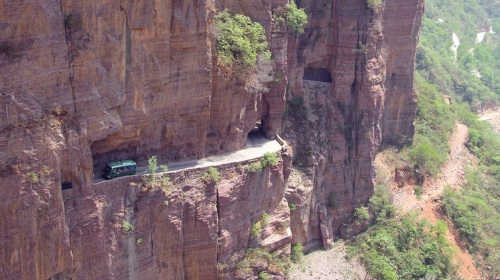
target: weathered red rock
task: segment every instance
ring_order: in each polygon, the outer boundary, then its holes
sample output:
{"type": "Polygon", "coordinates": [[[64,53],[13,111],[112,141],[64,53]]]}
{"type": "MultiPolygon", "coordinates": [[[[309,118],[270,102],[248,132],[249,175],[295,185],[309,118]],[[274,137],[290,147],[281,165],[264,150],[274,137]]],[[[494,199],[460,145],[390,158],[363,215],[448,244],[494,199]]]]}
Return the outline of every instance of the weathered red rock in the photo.
{"type": "MultiPolygon", "coordinates": [[[[415,52],[423,9],[422,1],[407,0],[403,1],[387,0],[381,9],[374,11],[367,8],[364,1],[318,1],[304,3],[311,19],[304,35],[289,38],[288,59],[290,87],[288,100],[292,100],[284,135],[295,147],[295,164],[307,174],[314,187],[312,193],[313,198],[310,206],[309,223],[292,223],[292,232],[300,234],[296,240],[304,240],[304,232],[307,227],[309,247],[319,243],[324,247],[330,246],[331,235],[337,235],[341,225],[352,213],[355,208],[367,202],[373,192],[374,182],[373,160],[381,144],[396,144],[407,143],[413,136],[413,123],[416,107],[416,100],[413,88],[413,77],[415,61],[415,52]]],[[[300,194],[293,194],[294,190],[290,190],[286,197],[296,201],[300,194]]]]}
{"type": "Polygon", "coordinates": [[[416,40],[423,8],[418,0],[386,0],[384,9],[377,14],[366,8],[364,0],[302,1],[310,18],[305,34],[287,34],[284,30],[272,32],[272,11],[286,4],[286,0],[257,1],[207,0],[168,1],[160,0],[91,1],[57,0],[0,1],[0,217],[0,279],[198,279],[222,278],[216,264],[238,259],[253,241],[249,239],[251,227],[266,211],[271,219],[257,244],[284,254],[289,253],[291,243],[308,243],[306,248],[330,244],[340,225],[356,207],[367,201],[373,191],[373,158],[381,143],[403,143],[412,136],[415,101],[412,85],[416,40]],[[284,134],[294,148],[295,164],[305,170],[307,187],[292,186],[285,192],[290,158],[285,157],[282,164],[255,174],[245,173],[237,164],[220,167],[223,179],[216,187],[199,182],[200,171],[180,172],[173,177],[174,189],[167,197],[160,191],[142,192],[129,184],[135,178],[123,178],[94,185],[92,174],[110,160],[132,158],[143,164],[150,155],[158,155],[161,161],[177,161],[240,149],[257,120],[263,120],[265,135],[284,134]],[[274,62],[283,77],[271,85],[268,93],[251,94],[217,74],[213,33],[215,13],[225,8],[248,15],[263,25],[270,40],[274,62]],[[319,81],[302,79],[312,69],[319,69],[319,81]],[[122,230],[124,220],[132,222],[136,229],[127,233],[122,230]],[[296,212],[287,212],[287,201],[297,204],[296,212]],[[71,183],[74,189],[61,191],[61,183],[71,183]],[[285,91],[290,102],[285,105],[285,91]]]}

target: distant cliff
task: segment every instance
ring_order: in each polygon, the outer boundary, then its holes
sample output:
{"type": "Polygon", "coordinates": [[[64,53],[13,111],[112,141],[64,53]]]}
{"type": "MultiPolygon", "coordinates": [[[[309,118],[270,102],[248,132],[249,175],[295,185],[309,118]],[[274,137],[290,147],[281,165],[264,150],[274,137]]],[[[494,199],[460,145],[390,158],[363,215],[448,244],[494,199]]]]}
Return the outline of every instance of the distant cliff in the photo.
{"type": "Polygon", "coordinates": [[[233,266],[216,266],[239,259],[248,246],[260,245],[288,255],[291,243],[302,242],[308,247],[328,246],[344,220],[373,193],[373,158],[382,144],[405,144],[412,138],[416,101],[413,86],[415,51],[423,8],[422,0],[386,0],[382,7],[373,10],[362,0],[324,0],[296,1],[308,13],[309,21],[304,34],[272,29],[273,11],[288,4],[287,0],[249,1],[189,0],[131,0],[117,1],[30,0],[0,2],[0,244],[1,279],[200,279],[231,278],[233,266]],[[287,152],[277,165],[251,174],[238,164],[221,166],[222,180],[212,185],[200,181],[201,171],[179,172],[172,176],[173,186],[168,194],[158,190],[144,192],[135,186],[139,179],[133,176],[94,185],[93,176],[107,161],[131,158],[142,164],[153,154],[165,163],[239,150],[258,120],[267,136],[281,135],[293,146],[293,174],[287,152]],[[215,59],[214,14],[225,9],[244,14],[261,24],[266,31],[278,76],[267,93],[254,94],[218,75],[215,59]],[[265,212],[271,216],[258,242],[249,237],[252,226],[265,212]],[[131,221],[135,230],[124,232],[123,221],[131,221]],[[296,205],[296,210],[289,211],[288,203],[296,205]],[[63,184],[73,189],[62,191],[63,184]]]}

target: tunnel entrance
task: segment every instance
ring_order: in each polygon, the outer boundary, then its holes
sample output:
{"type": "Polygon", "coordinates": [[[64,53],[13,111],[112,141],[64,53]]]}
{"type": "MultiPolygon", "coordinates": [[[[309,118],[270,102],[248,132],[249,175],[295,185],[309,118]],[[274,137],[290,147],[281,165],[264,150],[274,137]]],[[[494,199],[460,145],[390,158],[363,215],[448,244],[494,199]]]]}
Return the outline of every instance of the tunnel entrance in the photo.
{"type": "Polygon", "coordinates": [[[252,129],[248,134],[247,136],[246,147],[251,147],[257,145],[262,142],[265,142],[267,139],[263,130],[263,125],[261,120],[258,120],[255,125],[252,129]]]}
{"type": "Polygon", "coordinates": [[[332,79],[330,71],[324,68],[320,68],[306,67],[304,70],[304,74],[303,79],[305,80],[323,82],[332,83],[332,79]]]}

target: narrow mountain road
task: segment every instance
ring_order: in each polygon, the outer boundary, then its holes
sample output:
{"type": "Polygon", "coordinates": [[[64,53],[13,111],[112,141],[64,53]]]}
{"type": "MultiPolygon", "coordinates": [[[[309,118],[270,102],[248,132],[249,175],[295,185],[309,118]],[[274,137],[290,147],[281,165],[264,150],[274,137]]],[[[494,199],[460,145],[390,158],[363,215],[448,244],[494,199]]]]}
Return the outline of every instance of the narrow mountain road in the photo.
{"type": "MultiPolygon", "coordinates": [[[[259,134],[249,135],[245,148],[241,150],[234,152],[220,155],[212,156],[198,160],[192,160],[172,163],[168,164],[168,171],[167,173],[175,171],[204,167],[216,166],[229,163],[245,161],[261,157],[267,152],[276,152],[281,150],[281,145],[275,140],[270,140],[259,134]]],[[[96,184],[105,180],[102,172],[96,172],[94,175],[94,183],[96,184]]],[[[147,167],[148,166],[142,165],[137,167],[137,175],[145,174],[147,167]]],[[[161,173],[161,170],[157,171],[161,173]]]]}
{"type": "MultiPolygon", "coordinates": [[[[455,190],[459,190],[464,183],[464,174],[466,165],[470,163],[476,164],[477,160],[468,150],[465,146],[468,135],[468,127],[460,123],[456,123],[456,129],[450,140],[450,153],[447,161],[442,168],[440,174],[435,178],[427,178],[422,188],[423,192],[419,200],[413,192],[413,186],[408,186],[400,189],[396,189],[394,195],[394,204],[401,208],[405,212],[412,210],[418,210],[422,211],[420,216],[426,218],[432,222],[436,222],[440,219],[446,219],[441,210],[441,203],[440,199],[446,187],[448,186],[455,190]]],[[[481,274],[474,265],[474,261],[465,247],[459,241],[458,237],[450,227],[446,234],[448,240],[457,248],[455,258],[455,262],[458,266],[458,274],[465,279],[481,279],[481,274]]]]}

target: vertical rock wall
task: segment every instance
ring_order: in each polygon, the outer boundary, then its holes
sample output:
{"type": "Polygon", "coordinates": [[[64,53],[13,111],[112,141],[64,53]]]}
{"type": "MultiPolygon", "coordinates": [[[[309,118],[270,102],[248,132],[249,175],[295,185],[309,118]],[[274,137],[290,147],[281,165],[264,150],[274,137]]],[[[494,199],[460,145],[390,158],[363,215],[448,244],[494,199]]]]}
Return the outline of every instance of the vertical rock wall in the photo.
{"type": "Polygon", "coordinates": [[[162,279],[231,277],[231,267],[218,271],[216,265],[240,257],[249,244],[250,228],[265,210],[271,215],[271,221],[258,244],[287,253],[291,242],[328,246],[344,219],[359,205],[366,202],[373,191],[373,157],[382,143],[407,143],[412,135],[416,101],[412,88],[415,48],[423,7],[420,0],[386,0],[383,8],[374,12],[367,8],[364,0],[330,0],[296,1],[309,14],[309,21],[304,34],[290,34],[284,29],[272,29],[272,13],[288,1],[189,0],[185,1],[149,0],[132,1],[52,0],[0,1],[0,198],[0,261],[3,265],[1,279],[162,279]],[[162,161],[177,161],[241,149],[256,120],[261,120],[268,138],[283,132],[295,149],[294,163],[303,173],[293,173],[285,191],[288,164],[252,176],[236,166],[223,167],[224,179],[216,188],[199,183],[200,173],[183,173],[175,177],[176,190],[167,196],[159,191],[143,193],[129,186],[131,177],[95,185],[92,174],[110,160],[132,158],[143,164],[150,155],[158,155],[162,161]],[[266,31],[278,74],[268,93],[252,94],[218,75],[215,62],[214,14],[224,9],[245,14],[262,24],[266,31]],[[131,221],[136,228],[131,232],[123,232],[123,221],[131,221]],[[297,203],[297,212],[289,213],[286,202],[297,203]],[[73,185],[73,190],[61,191],[62,183],[73,185]]]}
{"type": "Polygon", "coordinates": [[[310,246],[330,246],[342,223],[352,213],[353,209],[368,201],[373,192],[373,182],[374,176],[373,159],[382,142],[391,143],[409,143],[413,135],[413,122],[417,102],[413,90],[413,78],[415,51],[423,8],[420,1],[384,1],[383,6],[375,10],[368,9],[364,0],[350,1],[334,1],[318,0],[301,2],[311,19],[305,33],[289,40],[288,54],[290,89],[288,93],[288,119],[285,125],[285,138],[291,139],[295,149],[294,164],[308,176],[312,190],[297,187],[297,181],[289,181],[290,189],[287,193],[288,200],[299,202],[299,211],[294,215],[308,218],[308,223],[291,223],[295,242],[309,242],[310,246]],[[313,200],[302,198],[308,191],[312,191],[313,200]]]}

